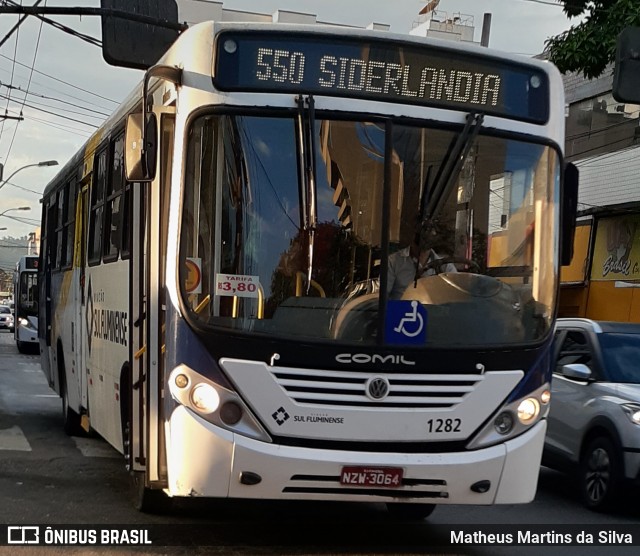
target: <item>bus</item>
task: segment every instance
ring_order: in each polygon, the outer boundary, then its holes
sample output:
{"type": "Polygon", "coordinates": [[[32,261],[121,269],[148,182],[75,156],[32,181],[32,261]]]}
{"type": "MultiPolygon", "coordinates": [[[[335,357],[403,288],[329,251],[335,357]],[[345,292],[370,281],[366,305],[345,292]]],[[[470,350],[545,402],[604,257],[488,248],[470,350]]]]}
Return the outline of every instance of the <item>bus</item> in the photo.
{"type": "Polygon", "coordinates": [[[39,295],[38,282],[38,273],[39,257],[35,255],[22,256],[17,262],[14,274],[14,337],[20,354],[39,350],[38,329],[38,315],[39,311],[38,304],[39,295]]]}
{"type": "Polygon", "coordinates": [[[47,186],[43,196],[40,280],[40,336],[43,370],[63,401],[64,429],[72,435],[94,430],[124,455],[139,510],[153,511],[180,497],[386,502],[389,512],[410,518],[427,517],[438,504],[509,504],[530,502],[535,495],[549,403],[550,349],[558,299],[559,267],[568,256],[575,216],[577,173],[563,160],[564,124],[563,84],[559,72],[549,63],[473,46],[368,30],[279,24],[202,22],[185,30],[124,102],[47,186]],[[391,295],[394,266],[410,277],[402,292],[391,295]]]}

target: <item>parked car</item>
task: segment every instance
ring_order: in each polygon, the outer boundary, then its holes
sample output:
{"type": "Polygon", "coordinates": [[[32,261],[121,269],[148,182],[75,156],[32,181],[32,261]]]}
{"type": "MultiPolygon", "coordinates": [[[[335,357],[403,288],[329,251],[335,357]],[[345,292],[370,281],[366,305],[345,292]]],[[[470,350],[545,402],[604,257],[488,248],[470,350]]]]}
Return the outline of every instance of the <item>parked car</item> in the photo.
{"type": "Polygon", "coordinates": [[[0,329],[7,329],[13,333],[14,327],[14,317],[9,306],[1,305],[0,308],[0,329]]]}
{"type": "Polygon", "coordinates": [[[552,393],[543,461],[544,465],[577,474],[582,498],[586,506],[594,510],[601,511],[609,509],[624,492],[627,484],[640,481],[640,324],[596,321],[584,319],[558,319],[554,347],[552,393]]]}

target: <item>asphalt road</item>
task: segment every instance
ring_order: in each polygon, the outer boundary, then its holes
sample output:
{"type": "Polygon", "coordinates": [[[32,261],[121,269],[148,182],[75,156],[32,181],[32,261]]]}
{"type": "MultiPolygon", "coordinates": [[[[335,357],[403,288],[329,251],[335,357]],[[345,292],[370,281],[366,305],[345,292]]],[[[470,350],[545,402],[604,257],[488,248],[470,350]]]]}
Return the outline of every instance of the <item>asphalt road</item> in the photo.
{"type": "MultiPolygon", "coordinates": [[[[634,543],[640,546],[640,507],[636,504],[637,494],[630,494],[629,503],[614,514],[595,514],[581,507],[572,479],[548,469],[541,470],[537,497],[532,504],[488,507],[440,506],[426,522],[406,523],[391,520],[383,505],[357,504],[184,500],[177,502],[169,515],[140,514],[130,504],[128,478],[121,455],[99,437],[78,438],[66,436],[62,430],[60,399],[49,388],[40,369],[38,355],[20,355],[8,332],[0,330],[0,524],[20,525],[35,524],[65,524],[87,528],[123,524],[133,528],[150,526],[168,542],[188,543],[192,546],[123,548],[20,547],[20,554],[225,554],[538,554],[637,554],[639,547],[609,546],[478,546],[472,542],[450,546],[451,532],[469,525],[482,532],[509,533],[531,530],[533,524],[543,525],[541,531],[553,532],[570,523],[590,532],[619,531],[625,526],[637,526],[634,543]]],[[[0,554],[16,554],[18,546],[0,547],[0,554]]]]}

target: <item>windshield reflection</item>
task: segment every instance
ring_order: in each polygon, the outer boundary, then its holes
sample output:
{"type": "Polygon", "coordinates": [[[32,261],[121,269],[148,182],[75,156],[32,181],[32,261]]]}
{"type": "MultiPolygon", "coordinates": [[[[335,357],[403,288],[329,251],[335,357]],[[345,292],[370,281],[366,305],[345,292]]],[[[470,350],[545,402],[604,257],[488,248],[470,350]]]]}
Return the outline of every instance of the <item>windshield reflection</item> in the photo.
{"type": "Polygon", "coordinates": [[[376,121],[327,120],[317,115],[312,127],[315,182],[311,185],[301,177],[299,120],[294,117],[212,116],[199,117],[190,130],[180,250],[180,280],[184,298],[194,317],[209,325],[262,334],[361,344],[383,344],[380,301],[418,302],[428,329],[419,342],[434,346],[502,344],[535,341],[547,333],[555,299],[557,272],[557,196],[559,165],[555,151],[545,146],[479,135],[465,147],[468,152],[449,187],[443,190],[439,178],[458,136],[455,132],[403,125],[388,127],[376,121]],[[385,193],[385,150],[390,139],[392,146],[385,193]],[[309,221],[305,203],[312,197],[314,222],[309,221]],[[385,212],[385,194],[390,202],[385,212]]]}
{"type": "Polygon", "coordinates": [[[605,362],[605,368],[611,382],[640,384],[640,335],[636,334],[625,334],[608,333],[598,335],[602,348],[603,357],[605,362]]]}

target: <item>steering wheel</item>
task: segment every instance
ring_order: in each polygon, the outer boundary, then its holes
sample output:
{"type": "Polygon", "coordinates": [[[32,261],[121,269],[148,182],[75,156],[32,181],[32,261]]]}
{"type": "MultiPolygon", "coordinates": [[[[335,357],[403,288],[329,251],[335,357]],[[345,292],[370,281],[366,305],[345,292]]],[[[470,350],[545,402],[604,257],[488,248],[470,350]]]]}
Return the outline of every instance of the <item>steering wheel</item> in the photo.
{"type": "Polygon", "coordinates": [[[465,267],[464,271],[476,273],[480,273],[480,265],[473,260],[457,256],[447,256],[449,257],[436,258],[428,261],[422,270],[422,274],[429,270],[433,270],[437,275],[446,271],[442,268],[448,264],[457,264],[464,265],[465,267]]]}

